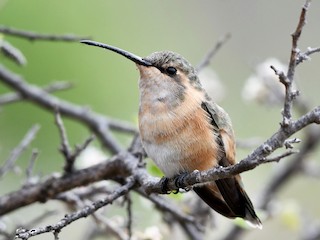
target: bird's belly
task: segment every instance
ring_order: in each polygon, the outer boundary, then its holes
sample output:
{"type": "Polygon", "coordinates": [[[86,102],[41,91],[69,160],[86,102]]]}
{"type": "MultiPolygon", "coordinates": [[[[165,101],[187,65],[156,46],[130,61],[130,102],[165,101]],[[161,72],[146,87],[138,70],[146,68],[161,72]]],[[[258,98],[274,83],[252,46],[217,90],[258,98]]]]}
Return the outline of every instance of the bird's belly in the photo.
{"type": "Polygon", "coordinates": [[[167,142],[159,144],[157,144],[153,142],[147,141],[142,141],[142,143],[148,155],[155,163],[167,177],[172,177],[175,175],[186,171],[180,163],[182,161],[181,157],[181,149],[179,146],[173,147],[171,142],[167,142]]]}
{"type": "Polygon", "coordinates": [[[163,113],[155,116],[150,114],[140,116],[139,123],[140,132],[142,143],[148,155],[164,173],[168,177],[172,177],[180,173],[186,172],[190,172],[194,170],[204,170],[209,169],[217,165],[218,146],[215,140],[215,136],[211,126],[201,108],[194,111],[186,117],[177,117],[177,114],[170,115],[163,113]]]}

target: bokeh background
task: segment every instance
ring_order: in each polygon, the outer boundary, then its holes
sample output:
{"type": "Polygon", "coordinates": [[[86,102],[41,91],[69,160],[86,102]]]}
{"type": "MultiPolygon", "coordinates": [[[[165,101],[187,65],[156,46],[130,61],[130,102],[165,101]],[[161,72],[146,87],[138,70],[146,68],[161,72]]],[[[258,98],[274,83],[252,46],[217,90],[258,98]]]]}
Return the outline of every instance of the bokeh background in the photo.
{"type": "MultiPolygon", "coordinates": [[[[74,0],[65,1],[31,0],[0,0],[0,24],[16,28],[45,33],[59,34],[72,33],[81,36],[89,36],[93,39],[123,48],[144,57],[157,50],[171,50],[180,53],[196,66],[215,42],[228,32],[233,36],[220,50],[208,68],[215,71],[223,85],[224,95],[218,100],[231,116],[237,138],[242,139],[257,137],[264,139],[270,136],[278,127],[281,120],[281,105],[264,106],[254,102],[243,101],[242,90],[245,82],[254,72],[257,65],[272,56],[287,64],[290,52],[291,42],[290,34],[294,31],[304,1],[262,1],[212,0],[192,1],[188,0],[170,1],[130,1],[98,0],[94,1],[74,0]]],[[[138,72],[133,63],[113,53],[75,43],[31,41],[8,36],[2,36],[22,51],[28,62],[24,67],[18,67],[0,54],[0,62],[10,69],[22,75],[30,83],[43,86],[55,81],[69,81],[75,86],[70,90],[54,93],[59,97],[78,104],[87,106],[100,113],[137,124],[138,100],[138,72]]],[[[18,161],[22,170],[28,163],[32,148],[39,149],[40,155],[34,170],[43,174],[61,170],[63,159],[58,152],[59,138],[53,115],[27,102],[22,102],[0,108],[0,164],[6,159],[30,127],[36,123],[41,124],[41,129],[31,147],[18,161]]],[[[284,210],[266,222],[262,231],[254,231],[246,236],[246,239],[264,239],[279,238],[299,239],[304,223],[300,216],[320,220],[320,211],[318,200],[320,196],[319,180],[298,175],[284,188],[274,201],[284,210]]],[[[312,60],[304,63],[298,67],[297,82],[302,98],[307,99],[311,107],[320,104],[319,92],[320,87],[319,70],[320,56],[314,55],[312,60]]],[[[313,1],[308,15],[308,21],[299,44],[302,49],[319,46],[320,40],[319,21],[320,1],[313,1]]],[[[273,170],[284,163],[261,166],[254,170],[242,174],[247,190],[254,200],[273,170]]],[[[76,122],[64,118],[71,144],[80,143],[91,134],[87,129],[76,122]]],[[[17,189],[23,178],[19,175],[9,174],[0,182],[0,194],[17,189]]],[[[143,217],[143,209],[137,207],[134,227],[147,226],[149,214],[143,217]]],[[[66,231],[66,236],[76,238],[82,233],[71,225],[66,231]]],[[[225,230],[218,221],[217,230],[213,229],[210,239],[219,239],[219,234],[225,230]]],[[[245,157],[252,149],[238,149],[238,159],[245,157]]],[[[24,212],[34,212],[36,208],[19,212],[14,215],[18,220],[24,212]]],[[[0,94],[11,91],[0,82],[0,94]]],[[[121,140],[125,145],[131,141],[129,137],[120,135],[121,140]]],[[[154,218],[151,224],[157,224],[154,218]]],[[[319,158],[319,153],[312,158],[319,158]]],[[[86,224],[84,219],[81,224],[86,224]]]]}

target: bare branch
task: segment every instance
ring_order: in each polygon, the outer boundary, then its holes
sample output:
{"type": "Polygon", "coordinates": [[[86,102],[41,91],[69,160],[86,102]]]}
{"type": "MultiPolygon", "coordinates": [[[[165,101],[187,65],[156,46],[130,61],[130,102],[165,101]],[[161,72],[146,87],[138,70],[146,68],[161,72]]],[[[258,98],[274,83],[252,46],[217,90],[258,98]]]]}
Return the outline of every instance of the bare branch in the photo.
{"type": "Polygon", "coordinates": [[[32,183],[32,173],[34,165],[35,160],[36,160],[39,154],[38,150],[33,149],[35,150],[32,151],[32,155],[29,162],[29,165],[26,170],[26,181],[25,185],[33,184],[32,183]]]}
{"type": "Polygon", "coordinates": [[[299,51],[298,46],[298,42],[300,38],[303,28],[306,23],[306,15],[309,7],[311,3],[311,0],[306,0],[301,12],[298,24],[294,33],[292,33],[292,44],[291,53],[288,70],[287,75],[288,79],[292,82],[294,77],[297,60],[297,58],[299,51]]]}
{"type": "Polygon", "coordinates": [[[93,135],[91,136],[90,136],[80,145],[76,145],[73,155],[73,156],[75,159],[79,156],[82,151],[84,151],[95,138],[95,136],[93,135]]]}
{"type": "MultiPolygon", "coordinates": [[[[120,240],[127,240],[128,236],[119,225],[110,219],[108,219],[99,212],[92,213],[92,217],[95,223],[93,226],[89,226],[83,239],[92,239],[94,234],[95,235],[100,233],[104,235],[106,234],[110,234],[114,236],[120,240]],[[103,231],[99,231],[101,227],[103,231]]],[[[93,186],[85,187],[79,189],[75,189],[58,195],[57,198],[58,199],[68,203],[68,206],[72,205],[76,205],[77,208],[82,208],[86,207],[85,202],[81,199],[91,197],[99,192],[107,195],[113,193],[105,185],[97,187],[99,188],[93,186]]]]}
{"type": "Polygon", "coordinates": [[[83,150],[91,143],[94,138],[94,136],[89,137],[81,146],[76,146],[74,153],[72,150],[70,146],[65,128],[58,109],[56,109],[55,114],[55,121],[60,133],[61,143],[61,145],[60,150],[63,155],[65,158],[65,164],[64,168],[65,174],[67,174],[71,173],[74,169],[74,163],[76,159],[83,150]]]}
{"type": "MultiPolygon", "coordinates": [[[[75,171],[69,175],[49,178],[43,182],[26,188],[23,188],[17,191],[4,195],[0,197],[0,216],[18,208],[28,205],[35,202],[43,202],[54,197],[60,193],[67,191],[80,186],[84,186],[105,179],[112,179],[116,176],[129,176],[128,168],[126,170],[125,157],[126,155],[121,154],[115,156],[108,161],[101,164],[95,165],[89,168],[75,171]]],[[[134,161],[127,165],[135,164],[134,158],[127,158],[134,161]]]]}
{"type": "Polygon", "coordinates": [[[18,146],[12,151],[10,156],[6,161],[2,167],[0,169],[0,177],[1,177],[7,172],[11,170],[14,165],[16,161],[27,147],[32,141],[40,128],[40,126],[38,125],[34,125],[27,133],[22,140],[18,146]]]}
{"type": "Polygon", "coordinates": [[[298,65],[306,60],[310,60],[310,57],[309,56],[315,53],[316,53],[320,52],[320,47],[316,47],[318,48],[308,48],[306,52],[300,52],[298,55],[298,57],[296,61],[296,65],[298,65]]]}
{"type": "Polygon", "coordinates": [[[297,138],[292,138],[294,139],[289,139],[285,140],[284,145],[286,149],[291,149],[293,148],[293,144],[300,143],[301,141],[301,140],[297,138]]]}
{"type": "Polygon", "coordinates": [[[58,222],[58,223],[34,229],[29,230],[25,229],[18,229],[16,232],[16,238],[25,239],[38,235],[49,232],[53,232],[56,238],[61,229],[62,229],[73,222],[81,218],[87,217],[89,215],[93,213],[99,209],[107,205],[112,203],[113,201],[129,192],[133,188],[135,184],[135,180],[131,177],[126,184],[118,188],[112,193],[103,199],[86,206],[82,209],[67,215],[58,222]]]}
{"type": "Polygon", "coordinates": [[[132,216],[133,218],[132,213],[132,201],[130,193],[128,193],[125,197],[127,205],[126,209],[127,213],[127,224],[128,240],[130,240],[132,237],[132,216]]]}
{"type": "Polygon", "coordinates": [[[300,151],[297,151],[289,150],[277,156],[273,157],[266,158],[264,159],[265,163],[275,162],[279,162],[282,159],[286,157],[290,156],[299,152],[300,151]]]}
{"type": "Polygon", "coordinates": [[[73,167],[74,159],[72,159],[72,151],[70,146],[69,143],[66,131],[58,109],[58,107],[55,112],[55,122],[59,130],[61,141],[61,145],[60,150],[61,152],[64,156],[66,160],[66,162],[65,171],[68,173],[72,171],[73,167]]]}
{"type": "Polygon", "coordinates": [[[132,133],[137,131],[134,127],[130,127],[129,123],[124,123],[118,120],[111,120],[102,115],[95,113],[84,107],[79,106],[63,100],[49,94],[43,90],[35,86],[27,84],[20,76],[8,70],[4,67],[0,65],[0,80],[14,89],[27,99],[42,107],[51,111],[54,111],[57,107],[61,114],[72,118],[76,120],[81,122],[90,128],[97,136],[101,141],[105,147],[113,153],[117,153],[123,150],[122,146],[118,142],[110,132],[110,128],[124,131],[132,133]]]}
{"type": "Polygon", "coordinates": [[[197,72],[199,72],[203,69],[210,64],[210,62],[212,59],[224,44],[230,39],[231,35],[232,34],[228,33],[220,39],[214,46],[204,57],[200,62],[195,68],[197,72]]]}
{"type": "Polygon", "coordinates": [[[295,73],[295,69],[297,64],[297,60],[299,55],[300,50],[298,48],[298,42],[300,38],[302,31],[303,28],[306,22],[306,14],[311,2],[311,0],[307,0],[304,5],[302,9],[297,27],[295,31],[292,35],[292,40],[291,55],[290,57],[288,69],[285,81],[281,81],[281,76],[278,77],[280,77],[280,81],[284,84],[286,90],[285,91],[285,99],[283,113],[283,123],[284,127],[286,125],[288,121],[291,121],[292,115],[291,110],[292,112],[292,103],[297,93],[293,91],[293,89],[292,85],[295,73]]]}
{"type": "Polygon", "coordinates": [[[6,56],[10,59],[12,60],[19,65],[24,65],[28,62],[27,61],[25,57],[21,51],[17,48],[15,47],[11,44],[3,39],[0,39],[0,48],[1,50],[4,54],[6,56]]]}
{"type": "Polygon", "coordinates": [[[23,38],[32,41],[36,40],[49,41],[58,41],[73,42],[77,42],[84,39],[90,39],[90,37],[83,37],[77,36],[73,34],[58,35],[52,34],[42,34],[30,31],[21,30],[4,26],[2,26],[4,25],[0,26],[0,33],[13,36],[23,38]]]}
{"type": "MultiPolygon", "coordinates": [[[[4,93],[1,97],[0,95],[0,106],[3,105],[17,102],[26,99],[21,94],[17,93],[9,93],[5,94],[4,93]]],[[[72,87],[72,84],[68,82],[56,82],[44,87],[43,90],[49,93],[68,89],[72,87]]]]}

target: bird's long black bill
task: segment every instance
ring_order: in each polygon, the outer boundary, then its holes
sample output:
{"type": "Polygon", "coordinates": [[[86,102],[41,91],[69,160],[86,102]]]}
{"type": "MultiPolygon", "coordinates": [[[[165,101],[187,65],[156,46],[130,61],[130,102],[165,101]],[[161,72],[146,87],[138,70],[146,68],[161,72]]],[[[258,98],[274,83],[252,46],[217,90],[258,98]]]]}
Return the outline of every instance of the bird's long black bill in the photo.
{"type": "Polygon", "coordinates": [[[119,48],[109,45],[102,43],[89,40],[83,40],[79,42],[93,46],[104,48],[117,53],[127,58],[140,65],[148,66],[152,66],[153,65],[149,62],[134,54],[119,48]]]}

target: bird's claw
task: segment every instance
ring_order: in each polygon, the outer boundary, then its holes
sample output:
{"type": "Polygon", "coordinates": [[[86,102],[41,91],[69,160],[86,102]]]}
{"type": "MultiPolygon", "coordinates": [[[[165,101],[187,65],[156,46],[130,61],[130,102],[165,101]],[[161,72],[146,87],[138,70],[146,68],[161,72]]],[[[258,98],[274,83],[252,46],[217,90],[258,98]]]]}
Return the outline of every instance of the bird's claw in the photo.
{"type": "Polygon", "coordinates": [[[170,192],[168,186],[168,180],[170,180],[166,177],[162,177],[160,181],[161,185],[161,190],[163,194],[169,194],[170,192]]]}
{"type": "MultiPolygon", "coordinates": [[[[187,192],[191,190],[191,188],[185,186],[184,180],[188,173],[184,173],[177,175],[174,179],[175,187],[176,185],[177,189],[172,191],[175,194],[179,193],[179,190],[180,188],[187,192]]],[[[163,194],[170,194],[171,192],[168,186],[169,179],[166,177],[162,177],[160,181],[161,183],[161,190],[163,194]]]]}
{"type": "Polygon", "coordinates": [[[178,191],[177,189],[175,193],[174,191],[175,194],[178,193],[180,188],[187,192],[191,190],[191,188],[187,187],[185,187],[184,178],[185,180],[185,177],[189,174],[185,172],[186,173],[183,173],[175,177],[175,186],[178,187],[178,191]]]}

